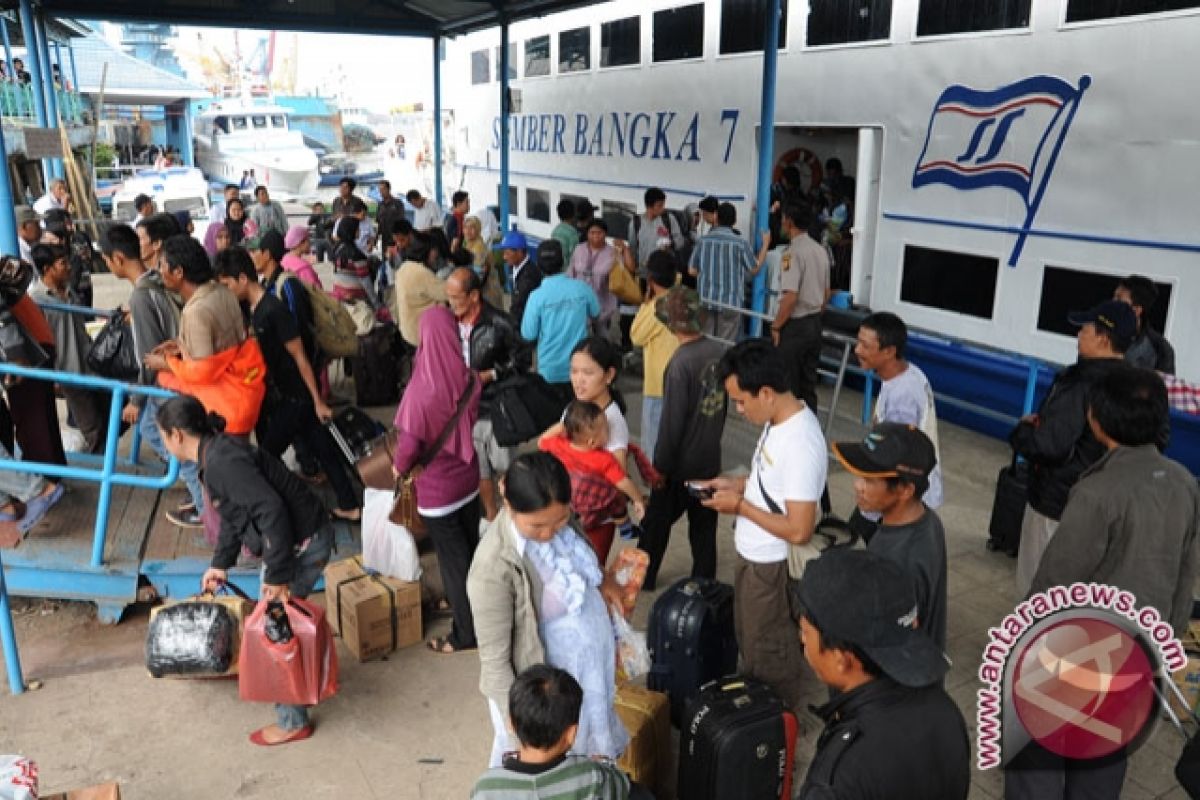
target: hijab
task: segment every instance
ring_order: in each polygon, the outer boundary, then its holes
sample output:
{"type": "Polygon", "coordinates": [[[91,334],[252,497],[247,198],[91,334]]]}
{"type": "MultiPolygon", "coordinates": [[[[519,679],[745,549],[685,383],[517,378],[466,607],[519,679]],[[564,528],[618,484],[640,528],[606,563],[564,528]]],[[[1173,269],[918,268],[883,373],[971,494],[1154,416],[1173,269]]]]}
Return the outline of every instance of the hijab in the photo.
{"type": "Polygon", "coordinates": [[[249,219],[248,214],[245,213],[245,207],[243,203],[243,217],[239,220],[232,219],[229,215],[229,209],[227,205],[226,211],[225,226],[229,232],[231,245],[240,245],[246,236],[245,226],[249,219]]]}
{"type": "MultiPolygon", "coordinates": [[[[455,413],[458,403],[472,375],[464,360],[457,322],[450,310],[443,306],[432,306],[424,312],[419,320],[420,344],[417,350],[411,378],[405,390],[395,418],[395,427],[419,439],[428,446],[436,440],[455,413]]],[[[477,417],[481,387],[476,379],[468,404],[442,449],[465,463],[471,463],[475,456],[472,431],[477,417]]]]}
{"type": "Polygon", "coordinates": [[[214,223],[209,225],[205,232],[203,245],[210,258],[216,257],[217,251],[217,237],[221,230],[227,230],[225,223],[214,223]]]}

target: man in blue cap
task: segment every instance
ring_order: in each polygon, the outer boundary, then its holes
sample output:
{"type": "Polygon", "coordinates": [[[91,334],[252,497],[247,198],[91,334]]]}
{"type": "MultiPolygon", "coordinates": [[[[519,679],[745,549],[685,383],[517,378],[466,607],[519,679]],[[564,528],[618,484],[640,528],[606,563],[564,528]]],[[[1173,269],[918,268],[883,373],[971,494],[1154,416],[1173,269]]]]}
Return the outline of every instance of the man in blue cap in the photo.
{"type": "Polygon", "coordinates": [[[519,327],[522,323],[525,306],[531,293],[540,286],[543,276],[538,266],[530,262],[526,240],[523,234],[514,229],[505,234],[501,242],[504,262],[508,265],[511,275],[512,295],[510,313],[519,327]]]}

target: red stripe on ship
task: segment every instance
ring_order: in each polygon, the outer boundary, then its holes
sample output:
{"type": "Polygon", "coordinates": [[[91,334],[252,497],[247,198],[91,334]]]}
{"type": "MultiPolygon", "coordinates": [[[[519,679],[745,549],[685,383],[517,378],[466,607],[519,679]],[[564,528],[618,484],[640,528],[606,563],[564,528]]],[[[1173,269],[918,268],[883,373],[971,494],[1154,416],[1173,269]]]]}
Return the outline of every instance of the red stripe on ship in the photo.
{"type": "Polygon", "coordinates": [[[1032,105],[1046,105],[1056,108],[1061,108],[1063,104],[1060,100],[1050,97],[1031,97],[1017,100],[993,109],[981,110],[955,104],[939,105],[934,113],[940,113],[944,112],[957,113],[973,117],[984,117],[996,115],[1017,107],[1032,105]]]}
{"type": "Polygon", "coordinates": [[[918,167],[918,172],[923,172],[934,169],[943,168],[962,173],[971,174],[996,170],[1009,170],[1018,172],[1026,178],[1030,178],[1030,171],[1020,165],[1008,162],[1001,162],[971,167],[961,165],[954,162],[941,160],[924,164],[918,167]]]}

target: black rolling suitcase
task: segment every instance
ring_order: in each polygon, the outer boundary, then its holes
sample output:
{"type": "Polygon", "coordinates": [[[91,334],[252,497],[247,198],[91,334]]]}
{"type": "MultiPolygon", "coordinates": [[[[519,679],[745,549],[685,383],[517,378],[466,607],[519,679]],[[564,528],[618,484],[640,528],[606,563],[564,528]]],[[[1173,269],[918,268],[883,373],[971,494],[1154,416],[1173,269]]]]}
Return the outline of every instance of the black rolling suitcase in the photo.
{"type": "Polygon", "coordinates": [[[753,679],[731,676],[708,684],[689,702],[680,735],[677,796],[689,800],[790,800],[795,746],[798,730],[797,719],[770,687],[753,679]]]}
{"type": "Polygon", "coordinates": [[[1018,461],[1014,453],[1013,462],[998,472],[997,483],[989,525],[989,537],[987,548],[993,551],[1001,551],[1015,558],[1019,547],[1021,530],[1025,507],[1027,503],[1028,471],[1029,467],[1025,461],[1018,461]]]}
{"type": "Polygon", "coordinates": [[[394,324],[378,325],[367,334],[359,337],[358,354],[353,358],[352,367],[356,392],[356,405],[361,406],[384,406],[398,403],[401,391],[401,378],[402,362],[406,354],[407,348],[394,324]]]}
{"type": "Polygon", "coordinates": [[[386,431],[385,427],[361,409],[352,406],[338,413],[327,427],[347,465],[356,474],[356,465],[358,460],[369,452],[371,443],[386,431]]]}
{"type": "Polygon", "coordinates": [[[663,593],[654,603],[649,621],[648,642],[653,661],[647,681],[650,689],[667,693],[670,699],[672,723],[678,726],[682,723],[686,702],[697,694],[703,685],[736,671],[738,654],[733,615],[733,587],[705,578],[687,578],[678,582],[663,593]]]}

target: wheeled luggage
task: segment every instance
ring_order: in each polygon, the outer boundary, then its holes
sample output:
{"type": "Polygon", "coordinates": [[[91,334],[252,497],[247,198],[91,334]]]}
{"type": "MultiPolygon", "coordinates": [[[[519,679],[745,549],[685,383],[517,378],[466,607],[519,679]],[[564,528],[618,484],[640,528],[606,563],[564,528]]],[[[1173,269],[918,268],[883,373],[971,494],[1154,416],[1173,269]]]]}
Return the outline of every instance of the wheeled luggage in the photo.
{"type": "Polygon", "coordinates": [[[667,693],[670,699],[672,723],[680,726],[687,700],[696,695],[702,685],[736,671],[738,654],[733,615],[733,587],[714,580],[701,578],[685,578],[669,588],[654,602],[649,621],[648,640],[653,662],[647,683],[650,689],[667,693]]]}
{"type": "Polygon", "coordinates": [[[797,719],[770,687],[752,679],[732,676],[706,685],[688,705],[684,724],[681,728],[677,796],[689,800],[790,800],[795,746],[798,730],[797,719]]]}
{"type": "Polygon", "coordinates": [[[406,347],[395,325],[389,323],[377,326],[367,334],[359,337],[358,354],[353,358],[352,369],[356,392],[356,404],[360,406],[384,406],[398,403],[401,391],[401,369],[406,347]]]}
{"type": "Polygon", "coordinates": [[[630,735],[630,743],[616,765],[627,773],[633,781],[651,791],[656,797],[663,798],[667,793],[666,783],[670,767],[671,729],[668,699],[665,694],[629,684],[618,687],[615,698],[615,710],[630,735]]]}
{"type": "Polygon", "coordinates": [[[1013,462],[999,471],[989,526],[989,539],[986,546],[990,550],[1003,552],[1011,556],[1016,556],[1019,548],[1021,530],[1025,507],[1027,503],[1028,471],[1028,463],[1017,460],[1014,454],[1013,462]]]}

